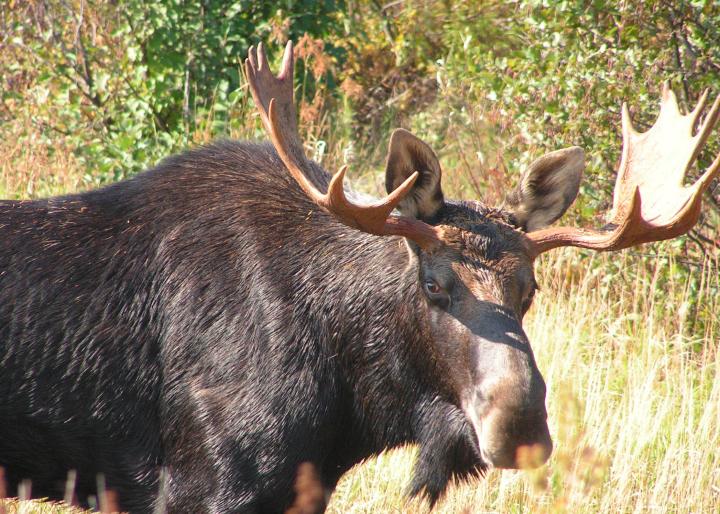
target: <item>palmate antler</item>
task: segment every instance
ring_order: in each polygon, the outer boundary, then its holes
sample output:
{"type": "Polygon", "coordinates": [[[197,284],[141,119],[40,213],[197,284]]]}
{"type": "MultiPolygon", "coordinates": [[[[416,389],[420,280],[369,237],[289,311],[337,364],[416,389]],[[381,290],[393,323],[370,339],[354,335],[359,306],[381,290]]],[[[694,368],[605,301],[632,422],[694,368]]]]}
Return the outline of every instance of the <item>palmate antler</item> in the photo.
{"type": "Polygon", "coordinates": [[[702,194],[720,170],[720,154],[695,184],[688,187],[683,186],[685,174],[694,161],[720,116],[720,96],[714,103],[694,136],[693,133],[708,96],[706,91],[693,111],[686,115],[681,114],[674,94],[666,83],[663,87],[660,113],[653,127],[645,133],[638,133],[633,127],[625,103],[622,110],[623,152],[615,188],[613,207],[608,224],[599,230],[564,227],[551,227],[528,234],[535,255],[561,246],[573,246],[605,251],[622,249],[643,243],[673,238],[689,231],[699,219],[702,194]]]}
{"type": "Polygon", "coordinates": [[[246,72],[252,94],[264,125],[279,156],[291,174],[311,200],[347,226],[375,235],[397,235],[407,237],[426,249],[437,245],[440,240],[438,229],[414,218],[391,215],[392,211],[409,192],[418,176],[417,171],[413,174],[383,200],[370,205],[359,205],[348,201],[343,189],[343,181],[347,167],[343,166],[332,178],[327,193],[323,194],[308,180],[306,173],[310,168],[297,131],[296,113],[293,98],[293,51],[292,42],[287,43],[279,76],[274,77],[270,69],[261,43],[256,50],[250,47],[249,56],[245,62],[246,72]]]}

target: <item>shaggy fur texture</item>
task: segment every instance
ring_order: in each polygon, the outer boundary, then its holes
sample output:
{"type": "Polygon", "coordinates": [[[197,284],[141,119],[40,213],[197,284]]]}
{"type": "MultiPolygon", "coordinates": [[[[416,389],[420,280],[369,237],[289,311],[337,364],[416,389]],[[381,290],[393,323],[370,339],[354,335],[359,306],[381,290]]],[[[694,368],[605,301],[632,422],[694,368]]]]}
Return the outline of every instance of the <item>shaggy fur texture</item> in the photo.
{"type": "MultiPolygon", "coordinates": [[[[78,498],[94,493],[97,472],[104,473],[108,488],[116,490],[122,509],[150,513],[156,500],[160,469],[167,470],[166,499],[169,512],[280,512],[293,502],[293,484],[299,464],[312,461],[326,490],[331,491],[344,471],[373,453],[408,442],[419,442],[421,450],[411,490],[437,500],[452,475],[467,476],[484,468],[471,427],[462,411],[441,346],[429,330],[428,301],[422,290],[423,255],[412,260],[403,239],[369,236],[345,227],[312,204],[289,175],[269,145],[223,142],[167,159],[156,168],[106,188],[77,195],[33,201],[0,201],[0,466],[5,468],[12,495],[20,479],[31,478],[33,496],[62,497],[67,469],[78,469],[78,498]]],[[[457,236],[456,252],[471,250],[487,261],[490,253],[522,255],[522,235],[511,226],[512,218],[473,204],[445,204],[434,215],[435,222],[461,225],[467,237],[457,236]]],[[[320,187],[327,183],[327,175],[318,168],[313,177],[320,187]]]]}

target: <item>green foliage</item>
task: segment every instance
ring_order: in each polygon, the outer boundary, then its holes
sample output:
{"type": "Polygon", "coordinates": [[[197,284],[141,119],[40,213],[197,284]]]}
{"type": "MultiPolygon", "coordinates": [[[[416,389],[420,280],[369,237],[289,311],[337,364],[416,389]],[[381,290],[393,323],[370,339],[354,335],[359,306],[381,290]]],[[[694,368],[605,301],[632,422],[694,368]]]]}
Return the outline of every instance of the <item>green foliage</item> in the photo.
{"type": "Polygon", "coordinates": [[[717,43],[720,8],[707,3],[700,5],[639,1],[623,2],[546,2],[531,1],[497,5],[485,11],[484,23],[466,24],[467,8],[452,9],[445,33],[446,56],[437,63],[444,98],[462,98],[461,106],[471,109],[481,105],[485,111],[497,113],[493,124],[501,136],[500,144],[510,142],[504,155],[525,165],[543,151],[569,145],[580,145],[588,151],[589,165],[581,202],[577,206],[579,216],[585,218],[606,206],[620,152],[619,122],[621,101],[628,100],[638,128],[648,128],[656,116],[661,82],[669,79],[684,105],[692,107],[705,86],[720,91],[720,54],[717,43]]]}
{"type": "Polygon", "coordinates": [[[187,145],[188,139],[202,123],[209,122],[212,135],[227,133],[234,109],[244,95],[241,62],[251,45],[263,40],[284,42],[287,38],[297,39],[307,33],[321,38],[339,25],[334,12],[341,5],[333,0],[318,2],[308,0],[260,2],[246,0],[233,2],[164,0],[156,2],[133,0],[126,2],[84,1],[64,2],[53,1],[10,4],[0,7],[3,32],[7,34],[0,46],[0,78],[10,86],[0,91],[0,122],[24,117],[28,126],[18,137],[38,136],[48,141],[61,139],[75,147],[80,159],[97,180],[117,179],[151,165],[160,158],[187,145]]]}

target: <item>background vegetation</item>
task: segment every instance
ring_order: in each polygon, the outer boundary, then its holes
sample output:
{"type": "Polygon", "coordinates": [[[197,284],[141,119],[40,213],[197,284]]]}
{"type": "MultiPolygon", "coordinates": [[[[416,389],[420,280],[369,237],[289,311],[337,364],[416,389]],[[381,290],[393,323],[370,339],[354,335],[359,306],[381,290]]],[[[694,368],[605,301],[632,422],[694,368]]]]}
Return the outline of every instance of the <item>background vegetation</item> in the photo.
{"type": "MultiPolygon", "coordinates": [[[[296,82],[302,130],[308,154],[332,170],[347,162],[356,186],[378,194],[382,189],[381,171],[389,130],[402,125],[425,139],[439,153],[445,172],[444,187],[450,196],[498,202],[526,164],[543,153],[571,144],[585,147],[589,160],[581,195],[565,221],[598,225],[609,204],[620,152],[619,111],[622,100],[628,101],[637,127],[648,128],[656,116],[661,82],[669,79],[684,106],[693,105],[704,87],[720,95],[720,6],[714,1],[598,1],[310,0],[230,1],[208,0],[6,0],[0,3],[0,198],[30,198],[85,189],[132,175],[172,153],[219,137],[264,138],[244,81],[241,63],[250,45],[264,41],[277,63],[280,48],[289,37],[297,42],[296,82]]],[[[548,405],[557,449],[549,465],[534,473],[493,472],[486,480],[457,486],[439,507],[440,512],[716,512],[720,507],[720,379],[718,373],[718,220],[720,189],[711,186],[700,226],[687,237],[609,256],[568,249],[543,258],[536,268],[543,288],[526,324],[549,389],[548,405]]],[[[403,500],[414,452],[411,448],[393,452],[360,466],[342,481],[331,506],[331,512],[423,512],[424,505],[403,500]]],[[[716,135],[701,156],[701,170],[720,149],[716,135]]]]}

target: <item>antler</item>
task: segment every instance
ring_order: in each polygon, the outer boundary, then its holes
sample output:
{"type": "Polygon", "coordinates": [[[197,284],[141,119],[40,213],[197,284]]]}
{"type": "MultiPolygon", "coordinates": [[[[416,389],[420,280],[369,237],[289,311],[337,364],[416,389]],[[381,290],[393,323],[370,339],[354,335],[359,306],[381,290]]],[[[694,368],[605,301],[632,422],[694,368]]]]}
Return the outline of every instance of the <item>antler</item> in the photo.
{"type": "Polygon", "coordinates": [[[414,173],[383,200],[370,205],[360,205],[350,202],[344,193],[343,182],[347,166],[343,166],[331,179],[327,193],[323,194],[308,180],[306,172],[310,170],[310,165],[306,157],[297,131],[296,114],[293,98],[293,48],[290,40],[286,47],[280,73],[276,78],[271,72],[262,44],[256,50],[251,47],[245,65],[250,88],[264,125],[279,156],[293,177],[305,192],[315,203],[347,226],[375,235],[399,235],[409,238],[425,249],[440,243],[439,229],[413,218],[391,215],[396,206],[410,192],[419,172],[414,173]]]}
{"type": "Polygon", "coordinates": [[[716,123],[720,113],[720,97],[717,98],[694,136],[693,133],[709,94],[705,91],[694,110],[685,116],[681,114],[674,94],[666,82],[663,87],[660,113],[653,127],[645,133],[639,133],[633,128],[626,104],[622,108],[623,152],[615,188],[613,205],[609,223],[599,230],[564,227],[552,227],[527,234],[536,255],[560,246],[574,246],[604,251],[621,249],[643,243],[668,239],[684,234],[692,228],[699,218],[702,194],[720,170],[720,154],[695,184],[686,187],[682,184],[685,174],[696,158],[716,123]]]}

